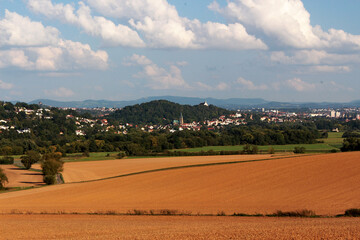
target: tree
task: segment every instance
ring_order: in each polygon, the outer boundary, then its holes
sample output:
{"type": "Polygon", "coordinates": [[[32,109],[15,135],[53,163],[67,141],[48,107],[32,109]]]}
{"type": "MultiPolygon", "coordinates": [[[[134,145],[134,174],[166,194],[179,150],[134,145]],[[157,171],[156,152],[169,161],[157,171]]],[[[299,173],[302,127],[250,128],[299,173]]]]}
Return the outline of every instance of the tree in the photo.
{"type": "Polygon", "coordinates": [[[51,185],[55,184],[56,182],[56,177],[59,173],[63,171],[63,166],[64,162],[60,160],[61,156],[61,153],[54,152],[56,153],[49,153],[44,155],[43,158],[41,166],[42,167],[43,175],[43,179],[46,184],[51,185]]]}
{"type": "Polygon", "coordinates": [[[25,155],[21,157],[21,161],[24,166],[26,169],[30,169],[32,165],[32,164],[36,163],[41,160],[41,156],[38,152],[31,150],[26,152],[26,155],[25,155]]]}
{"type": "Polygon", "coordinates": [[[257,154],[258,152],[258,147],[254,145],[252,145],[246,144],[243,149],[243,153],[248,154],[257,154]]]}
{"type": "Polygon", "coordinates": [[[345,152],[350,151],[360,151],[360,138],[356,138],[352,137],[350,138],[346,138],[343,143],[343,146],[341,147],[341,151],[345,152]]]}
{"type": "Polygon", "coordinates": [[[8,183],[8,179],[2,168],[0,168],[0,190],[3,189],[4,189],[5,183],[8,183]]]}
{"type": "Polygon", "coordinates": [[[295,147],[293,152],[296,154],[301,154],[305,153],[306,150],[305,147],[295,147]]]}

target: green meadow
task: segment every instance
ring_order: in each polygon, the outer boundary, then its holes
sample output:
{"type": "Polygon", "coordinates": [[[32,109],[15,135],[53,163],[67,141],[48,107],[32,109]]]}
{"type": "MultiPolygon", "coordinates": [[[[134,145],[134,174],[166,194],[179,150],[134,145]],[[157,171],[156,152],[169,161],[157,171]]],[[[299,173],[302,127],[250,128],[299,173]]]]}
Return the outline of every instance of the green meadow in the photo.
{"type": "MultiPolygon", "coordinates": [[[[258,146],[258,149],[262,152],[267,152],[271,147],[277,152],[292,152],[295,147],[304,147],[306,150],[306,152],[328,152],[335,149],[335,150],[339,151],[341,146],[342,146],[343,138],[342,139],[343,132],[335,133],[337,132],[328,132],[328,138],[324,139],[317,139],[324,143],[308,144],[301,144],[279,145],[274,145],[258,146]]],[[[174,150],[175,151],[196,152],[213,150],[214,151],[242,151],[244,146],[240,145],[238,146],[209,146],[197,148],[174,150]]]]}

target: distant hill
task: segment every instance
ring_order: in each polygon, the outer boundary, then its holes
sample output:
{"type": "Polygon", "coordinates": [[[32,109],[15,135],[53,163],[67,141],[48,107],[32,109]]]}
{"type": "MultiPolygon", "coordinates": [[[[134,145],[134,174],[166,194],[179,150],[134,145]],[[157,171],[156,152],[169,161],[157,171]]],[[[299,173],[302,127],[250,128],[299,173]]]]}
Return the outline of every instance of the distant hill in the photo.
{"type": "Polygon", "coordinates": [[[40,102],[45,105],[56,107],[82,108],[95,108],[99,107],[116,108],[121,108],[132,105],[144,103],[156,100],[165,100],[176,103],[181,104],[192,105],[196,105],[206,101],[210,104],[220,107],[230,109],[234,109],[246,107],[251,106],[259,106],[268,103],[266,100],[257,98],[253,99],[239,98],[224,99],[206,98],[187,97],[167,96],[157,96],[151,97],[141,98],[136,100],[126,101],[120,101],[98,100],[70,101],[69,102],[61,101],[57,101],[46,99],[39,99],[29,102],[29,104],[37,104],[40,102]]]}
{"type": "Polygon", "coordinates": [[[179,120],[181,115],[182,115],[185,122],[199,121],[203,121],[207,119],[211,119],[216,118],[222,115],[226,115],[234,112],[221,108],[217,107],[213,105],[207,106],[201,104],[193,106],[187,105],[183,105],[171,102],[164,100],[156,100],[150,102],[128,106],[109,115],[107,118],[110,119],[116,120],[123,123],[146,124],[166,124],[171,123],[175,120],[179,120]]]}
{"type": "Polygon", "coordinates": [[[31,104],[37,104],[41,102],[45,105],[56,107],[85,108],[107,107],[108,108],[121,108],[132,105],[144,103],[156,100],[165,100],[180,104],[193,105],[197,105],[205,101],[209,104],[219,107],[234,110],[246,108],[274,108],[278,109],[301,108],[330,108],[353,107],[360,107],[360,100],[354,101],[347,103],[336,103],[326,102],[318,103],[314,102],[296,103],[268,101],[260,98],[231,98],[227,99],[205,98],[188,97],[166,96],[156,96],[152,97],[141,98],[136,100],[126,101],[93,100],[63,102],[46,99],[40,99],[29,102],[31,104]]]}

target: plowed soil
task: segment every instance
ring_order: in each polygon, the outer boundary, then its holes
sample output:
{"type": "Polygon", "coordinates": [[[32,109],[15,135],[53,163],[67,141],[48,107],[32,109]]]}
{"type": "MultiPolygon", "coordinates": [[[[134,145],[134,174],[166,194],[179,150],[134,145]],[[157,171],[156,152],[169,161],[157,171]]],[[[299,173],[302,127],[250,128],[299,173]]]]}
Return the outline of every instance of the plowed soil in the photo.
{"type": "Polygon", "coordinates": [[[0,218],[0,239],[154,239],[156,240],[165,239],[248,239],[357,239],[360,235],[360,219],[351,219],[347,218],[335,219],[311,219],[289,218],[250,218],[228,217],[190,217],[156,216],[89,216],[63,215],[59,216],[53,215],[2,215],[0,218]]]}
{"type": "Polygon", "coordinates": [[[146,210],[172,209],[194,214],[200,213],[204,214],[209,213],[216,214],[223,210],[226,214],[241,213],[272,213],[277,210],[288,211],[302,209],[314,210],[317,214],[326,215],[334,215],[343,213],[347,208],[360,208],[360,170],[360,152],[332,154],[318,155],[258,162],[249,162],[233,164],[180,169],[149,173],[125,177],[92,182],[68,184],[10,193],[0,194],[0,212],[8,212],[12,210],[39,212],[43,211],[52,212],[62,211],[69,212],[91,212],[112,210],[125,213],[129,210],[137,209],[146,210]]]}

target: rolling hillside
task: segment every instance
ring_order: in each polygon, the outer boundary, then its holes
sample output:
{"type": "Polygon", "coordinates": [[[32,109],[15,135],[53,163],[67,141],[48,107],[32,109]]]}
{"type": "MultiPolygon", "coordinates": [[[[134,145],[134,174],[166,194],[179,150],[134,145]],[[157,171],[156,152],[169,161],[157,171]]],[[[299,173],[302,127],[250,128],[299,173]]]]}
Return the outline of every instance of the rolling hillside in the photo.
{"type": "Polygon", "coordinates": [[[18,192],[0,194],[0,212],[9,212],[13,210],[39,212],[43,211],[52,212],[64,211],[69,212],[84,212],[110,211],[126,212],[134,209],[147,210],[172,209],[193,213],[209,213],[216,214],[220,211],[230,214],[235,212],[244,213],[272,213],[277,210],[286,211],[290,210],[307,209],[314,210],[317,214],[328,215],[342,214],[347,208],[360,208],[360,190],[358,186],[360,179],[360,152],[306,156],[268,161],[242,163],[161,171],[99,181],[83,183],[66,184],[18,192]]]}
{"type": "Polygon", "coordinates": [[[150,102],[126,107],[113,113],[108,116],[108,119],[113,119],[124,123],[143,124],[168,124],[173,122],[173,120],[178,120],[182,114],[185,122],[202,121],[217,118],[222,115],[226,115],[234,113],[225,109],[217,107],[213,105],[208,106],[200,105],[191,106],[189,105],[182,105],[164,100],[160,100],[156,101],[152,101],[150,102]]]}

